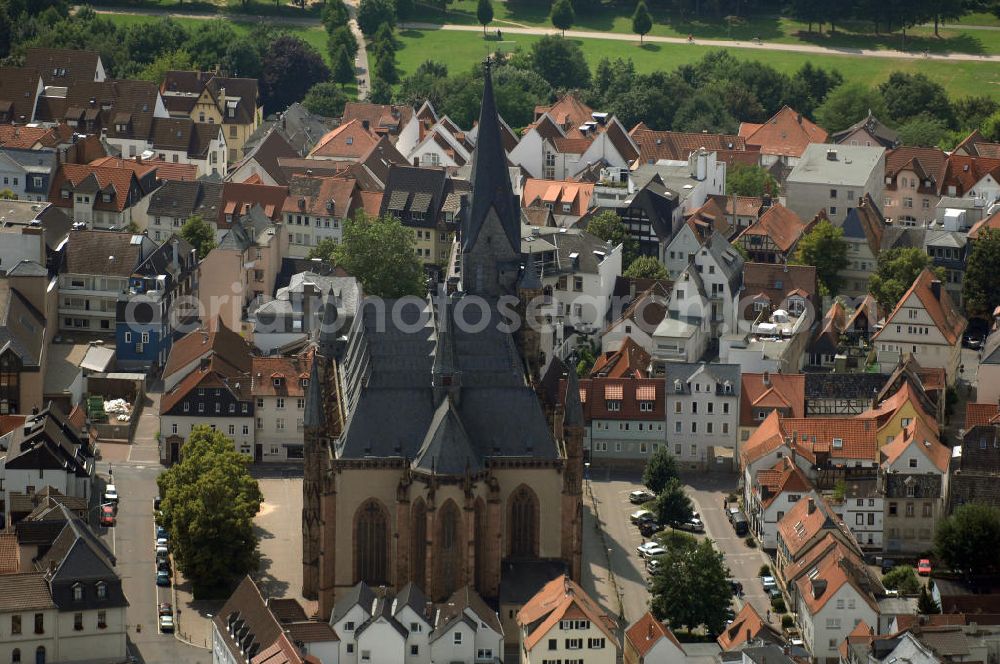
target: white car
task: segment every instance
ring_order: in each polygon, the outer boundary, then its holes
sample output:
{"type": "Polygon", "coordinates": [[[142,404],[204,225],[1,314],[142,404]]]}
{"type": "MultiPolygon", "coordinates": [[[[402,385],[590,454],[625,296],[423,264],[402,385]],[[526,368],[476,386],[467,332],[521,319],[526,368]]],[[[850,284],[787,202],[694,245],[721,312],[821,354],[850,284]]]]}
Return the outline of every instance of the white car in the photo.
{"type": "Polygon", "coordinates": [[[651,511],[647,510],[639,510],[630,514],[630,520],[633,524],[638,523],[645,520],[654,520],[654,515],[651,511]]]}
{"type": "Polygon", "coordinates": [[[174,633],[174,620],[172,615],[160,615],[159,618],[159,627],[161,632],[166,633],[174,633]]]}
{"type": "Polygon", "coordinates": [[[648,541],[641,544],[636,547],[636,550],[639,555],[643,555],[646,550],[660,546],[657,542],[653,541],[648,541]]]}
{"type": "Polygon", "coordinates": [[[643,489],[644,490],[637,490],[630,492],[629,497],[630,502],[634,504],[642,504],[655,498],[654,494],[647,490],[643,489]]]}
{"type": "Polygon", "coordinates": [[[762,586],[765,591],[769,591],[772,589],[776,589],[777,585],[774,577],[770,576],[761,577],[762,586]]]}
{"type": "Polygon", "coordinates": [[[168,545],[168,541],[166,537],[161,537],[156,539],[156,548],[158,549],[162,546],[165,550],[168,545]]]}
{"type": "Polygon", "coordinates": [[[119,497],[115,484],[108,484],[105,489],[103,502],[108,503],[118,503],[119,497]]]}
{"type": "Polygon", "coordinates": [[[662,546],[658,544],[650,548],[644,550],[640,555],[646,559],[649,560],[659,556],[665,555],[668,553],[667,549],[662,546]]]}

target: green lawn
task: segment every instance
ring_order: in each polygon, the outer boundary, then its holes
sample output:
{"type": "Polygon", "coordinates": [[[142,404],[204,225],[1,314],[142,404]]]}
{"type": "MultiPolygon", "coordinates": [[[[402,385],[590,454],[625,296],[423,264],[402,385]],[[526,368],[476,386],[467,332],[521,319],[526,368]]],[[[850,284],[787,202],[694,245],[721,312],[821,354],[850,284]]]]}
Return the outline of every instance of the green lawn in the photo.
{"type": "MultiPolygon", "coordinates": [[[[848,79],[874,85],[887,78],[891,71],[921,72],[944,85],[951,95],[955,97],[986,93],[1000,99],[1000,66],[994,63],[929,61],[781,52],[743,49],[731,49],[735,57],[760,61],[785,72],[793,72],[807,62],[827,68],[836,68],[848,79]]],[[[480,33],[436,30],[405,30],[400,35],[403,47],[398,54],[401,71],[409,74],[422,62],[429,59],[447,64],[451,71],[461,71],[481,62],[488,51],[497,50],[498,41],[484,41],[480,33]]],[[[631,57],[639,71],[669,70],[698,59],[712,48],[702,46],[683,44],[631,44],[626,42],[594,39],[578,39],[588,61],[592,67],[603,57],[631,57]]],[[[509,52],[518,47],[527,49],[538,37],[527,35],[508,35],[499,43],[501,52],[509,52]]]]}
{"type": "Polygon", "coordinates": [[[278,15],[292,17],[319,17],[321,9],[319,4],[308,5],[306,10],[292,4],[287,0],[280,0],[276,3],[272,0],[247,0],[245,7],[241,0],[93,0],[90,5],[100,8],[119,8],[123,10],[133,10],[140,9],[195,13],[229,13],[236,14],[243,13],[257,15],[278,15]]]}
{"type": "MultiPolygon", "coordinates": [[[[933,53],[954,52],[977,54],[1000,54],[1000,31],[966,29],[961,25],[944,26],[939,31],[941,37],[934,37],[932,26],[908,29],[905,41],[899,32],[875,35],[871,23],[854,22],[837,28],[835,34],[830,34],[826,25],[822,35],[815,24],[810,34],[807,25],[790,19],[775,17],[754,17],[732,21],[688,21],[669,14],[666,10],[653,8],[654,24],[651,34],[660,36],[747,40],[755,38],[784,43],[806,43],[841,48],[901,49],[913,52],[929,51],[933,53]]],[[[515,24],[532,27],[552,28],[545,7],[526,3],[494,2],[495,20],[492,28],[515,24]]],[[[573,29],[631,34],[631,18],[619,7],[606,6],[601,9],[578,15],[573,29]]],[[[443,22],[476,25],[476,0],[454,0],[445,18],[439,10],[422,5],[418,7],[419,15],[414,20],[439,24],[443,22]]],[[[977,14],[966,19],[966,24],[999,25],[1000,21],[991,14],[977,14]]]]}

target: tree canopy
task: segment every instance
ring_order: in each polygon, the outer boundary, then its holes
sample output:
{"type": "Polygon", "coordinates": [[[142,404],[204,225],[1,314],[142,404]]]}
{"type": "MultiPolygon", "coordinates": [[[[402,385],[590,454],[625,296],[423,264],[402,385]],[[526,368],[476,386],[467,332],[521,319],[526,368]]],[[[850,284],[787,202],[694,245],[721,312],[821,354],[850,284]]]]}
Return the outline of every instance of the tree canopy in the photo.
{"type": "Polygon", "coordinates": [[[899,123],[903,123],[919,115],[925,115],[939,120],[947,126],[952,126],[955,121],[954,110],[943,86],[930,80],[922,73],[911,74],[897,71],[891,73],[887,80],[879,86],[890,120],[899,123]]]}
{"type": "Polygon", "coordinates": [[[216,246],[215,233],[211,225],[200,216],[196,214],[188,218],[182,226],[180,230],[180,236],[188,242],[196,249],[199,260],[203,259],[216,246]]]}
{"type": "Polygon", "coordinates": [[[989,318],[1000,303],[1000,291],[997,287],[997,275],[1000,275],[1000,231],[988,228],[984,228],[979,231],[978,239],[971,243],[972,247],[967,259],[965,274],[963,281],[963,295],[962,300],[966,311],[973,315],[989,318]]]}
{"type": "Polygon", "coordinates": [[[679,474],[675,457],[669,453],[666,445],[660,445],[647,462],[643,475],[643,482],[646,487],[655,494],[661,493],[671,480],[678,479],[679,474]]]}
{"type": "Polygon", "coordinates": [[[935,538],[935,551],[939,559],[953,571],[962,574],[968,578],[997,572],[1000,568],[1000,557],[996,556],[1000,548],[1000,509],[984,504],[968,503],[958,507],[950,516],[938,522],[935,538]]]}
{"type": "Polygon", "coordinates": [[[676,478],[671,478],[663,489],[659,492],[655,501],[655,512],[657,520],[661,525],[672,525],[687,522],[692,518],[694,511],[692,502],[685,492],[680,480],[676,478]]]}
{"type": "Polygon", "coordinates": [[[652,611],[657,619],[668,621],[674,629],[681,628],[690,630],[704,625],[710,634],[719,634],[724,627],[732,595],[728,569],[720,552],[715,549],[711,540],[704,539],[692,548],[680,546],[669,549],[667,554],[661,558],[662,564],[653,575],[652,600],[652,611]]]}
{"type": "Polygon", "coordinates": [[[624,276],[630,278],[665,279],[669,276],[665,266],[655,256],[638,256],[630,263],[624,272],[624,276]]]}
{"type": "Polygon", "coordinates": [[[760,197],[766,194],[777,196],[779,189],[777,181],[767,170],[759,166],[737,165],[727,169],[726,186],[726,193],[730,195],[760,197]]]}
{"type": "Polygon", "coordinates": [[[881,307],[891,311],[923,270],[928,267],[933,267],[932,260],[925,251],[916,247],[898,247],[879,253],[876,270],[869,278],[869,290],[881,307]]]}
{"type": "Polygon", "coordinates": [[[551,8],[550,18],[553,26],[562,31],[564,37],[566,30],[572,26],[575,20],[575,12],[572,4],[570,0],[555,0],[551,8]]]}
{"type": "Polygon", "coordinates": [[[483,27],[484,37],[486,34],[486,27],[494,19],[494,12],[491,0],[478,0],[477,7],[477,20],[483,27]]]}
{"type": "Polygon", "coordinates": [[[885,588],[892,590],[898,590],[901,594],[908,595],[916,595],[922,586],[916,573],[913,567],[908,565],[898,565],[892,569],[882,577],[882,583],[885,588]]]}
{"type": "Polygon", "coordinates": [[[395,8],[393,0],[361,0],[358,9],[357,17],[358,25],[364,35],[369,38],[373,37],[379,28],[384,23],[394,27],[396,20],[395,8]]]}
{"type": "Polygon", "coordinates": [[[644,0],[639,0],[635,10],[632,16],[632,31],[640,36],[640,43],[642,43],[644,36],[653,28],[653,19],[648,9],[644,0]]]}
{"type": "Polygon", "coordinates": [[[245,574],[255,572],[258,566],[257,537],[253,528],[253,519],[259,511],[263,498],[257,482],[249,473],[249,457],[236,451],[233,441],[205,425],[196,425],[182,447],[181,460],[157,478],[162,504],[160,523],[169,532],[173,556],[179,568],[195,587],[195,596],[227,596],[229,582],[245,574]]]}
{"type": "Polygon", "coordinates": [[[422,267],[415,254],[415,239],[413,231],[405,226],[395,217],[390,215],[373,217],[360,213],[344,222],[342,243],[333,247],[332,256],[319,254],[315,251],[327,247],[322,244],[314,249],[310,256],[324,258],[343,268],[360,281],[366,295],[387,298],[397,298],[409,295],[421,296],[426,293],[425,277],[422,267]]]}
{"type": "Polygon", "coordinates": [[[800,239],[796,249],[795,262],[804,265],[811,265],[817,268],[817,279],[823,292],[833,295],[838,294],[841,283],[839,273],[848,266],[850,262],[847,256],[848,246],[843,237],[843,228],[835,226],[825,218],[800,239]]]}
{"type": "MultiPolygon", "coordinates": [[[[535,42],[531,47],[530,53],[532,68],[544,78],[553,88],[568,89],[589,87],[591,75],[581,48],[578,43],[556,36],[548,35],[535,42]]],[[[568,0],[563,0],[568,4],[568,0]]]]}
{"type": "Polygon", "coordinates": [[[344,108],[348,99],[341,86],[332,82],[321,82],[310,88],[302,102],[303,106],[312,113],[327,117],[340,117],[343,113],[344,108]]]}
{"type": "Polygon", "coordinates": [[[290,105],[303,99],[308,91],[317,83],[329,80],[332,74],[318,52],[310,45],[298,38],[290,35],[280,35],[269,46],[260,79],[262,100],[266,109],[270,112],[282,111],[290,105]],[[293,77],[287,74],[294,72],[293,77]]]}
{"type": "Polygon", "coordinates": [[[832,90],[823,102],[817,107],[815,114],[817,122],[828,131],[833,132],[840,131],[849,127],[865,118],[870,110],[878,118],[884,121],[888,121],[888,113],[883,95],[878,91],[862,84],[856,83],[846,83],[832,90]]]}

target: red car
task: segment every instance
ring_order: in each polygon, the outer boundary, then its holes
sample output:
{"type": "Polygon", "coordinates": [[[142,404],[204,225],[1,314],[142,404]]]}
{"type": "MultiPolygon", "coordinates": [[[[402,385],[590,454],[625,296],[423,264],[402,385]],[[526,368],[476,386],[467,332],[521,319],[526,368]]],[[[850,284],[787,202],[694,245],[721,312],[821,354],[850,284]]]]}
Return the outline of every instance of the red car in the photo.
{"type": "Polygon", "coordinates": [[[922,576],[929,576],[932,570],[931,561],[928,559],[920,559],[918,563],[917,570],[918,574],[922,576]]]}
{"type": "Polygon", "coordinates": [[[115,515],[113,505],[101,505],[100,526],[111,527],[115,525],[115,515]]]}

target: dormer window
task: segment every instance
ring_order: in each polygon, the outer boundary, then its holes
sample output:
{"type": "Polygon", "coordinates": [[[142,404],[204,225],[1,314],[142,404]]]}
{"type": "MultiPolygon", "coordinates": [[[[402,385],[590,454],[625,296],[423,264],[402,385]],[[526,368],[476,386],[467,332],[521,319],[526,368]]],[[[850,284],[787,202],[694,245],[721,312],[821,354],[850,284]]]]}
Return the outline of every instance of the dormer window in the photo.
{"type": "Polygon", "coordinates": [[[349,145],[353,145],[353,137],[349,136],[346,139],[346,144],[349,145]]]}
{"type": "Polygon", "coordinates": [[[107,598],[107,584],[103,582],[97,582],[96,587],[96,594],[98,599],[102,600],[107,598]]]}
{"type": "Polygon", "coordinates": [[[103,202],[107,203],[111,203],[112,195],[109,193],[103,193],[102,198],[103,202]]]}
{"type": "Polygon", "coordinates": [[[276,387],[281,387],[283,379],[280,377],[274,377],[273,380],[273,386],[276,387]]]}
{"type": "Polygon", "coordinates": [[[80,582],[73,584],[72,588],[73,598],[73,602],[81,602],[83,599],[83,586],[80,582]]]}
{"type": "Polygon", "coordinates": [[[309,385],[309,379],[307,378],[303,378],[299,380],[302,387],[308,387],[309,385]]]}

